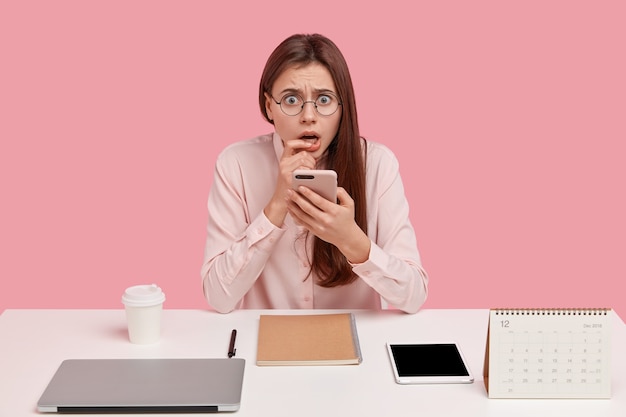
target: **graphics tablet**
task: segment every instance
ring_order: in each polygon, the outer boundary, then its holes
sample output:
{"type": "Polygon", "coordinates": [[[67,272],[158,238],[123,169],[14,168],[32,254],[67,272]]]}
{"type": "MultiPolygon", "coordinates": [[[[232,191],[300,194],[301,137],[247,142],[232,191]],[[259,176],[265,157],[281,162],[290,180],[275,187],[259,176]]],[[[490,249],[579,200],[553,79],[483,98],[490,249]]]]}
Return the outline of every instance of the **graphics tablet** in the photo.
{"type": "Polygon", "coordinates": [[[423,384],[446,383],[472,383],[474,379],[461,352],[456,343],[452,342],[445,343],[418,343],[414,344],[398,343],[388,343],[387,348],[396,382],[400,384],[423,384]]]}

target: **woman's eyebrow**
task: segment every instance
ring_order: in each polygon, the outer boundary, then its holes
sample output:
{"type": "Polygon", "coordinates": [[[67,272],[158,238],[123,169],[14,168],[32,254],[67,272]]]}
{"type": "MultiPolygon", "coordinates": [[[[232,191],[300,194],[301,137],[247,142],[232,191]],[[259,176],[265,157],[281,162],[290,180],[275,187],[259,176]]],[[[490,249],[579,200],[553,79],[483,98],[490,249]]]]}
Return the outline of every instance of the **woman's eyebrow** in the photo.
{"type": "Polygon", "coordinates": [[[302,91],[298,89],[294,88],[285,88],[287,89],[283,89],[280,93],[282,95],[290,93],[296,93],[301,95],[302,93],[302,91]]]}
{"type": "MultiPolygon", "coordinates": [[[[296,88],[286,88],[280,92],[281,96],[284,96],[285,94],[294,93],[298,94],[302,96],[304,94],[303,90],[296,88]]],[[[325,93],[332,93],[336,95],[337,93],[331,89],[327,88],[316,88],[312,91],[317,94],[317,95],[325,93]]]]}
{"type": "Polygon", "coordinates": [[[319,89],[315,89],[314,91],[319,94],[326,93],[331,93],[336,95],[337,93],[331,89],[325,88],[321,88],[319,89]]]}

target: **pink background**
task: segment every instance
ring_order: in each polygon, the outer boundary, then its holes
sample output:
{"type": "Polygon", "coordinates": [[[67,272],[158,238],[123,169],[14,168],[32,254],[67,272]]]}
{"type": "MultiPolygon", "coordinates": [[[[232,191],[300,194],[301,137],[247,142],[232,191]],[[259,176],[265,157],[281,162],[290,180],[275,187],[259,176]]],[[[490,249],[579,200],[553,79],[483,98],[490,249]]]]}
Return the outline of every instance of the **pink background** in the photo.
{"type": "Polygon", "coordinates": [[[288,1],[233,2],[183,1],[11,1],[0,3],[0,196],[0,311],[7,308],[121,308],[120,298],[125,286],[156,282],[166,291],[168,308],[206,308],[199,277],[207,218],[206,203],[216,155],[225,145],[272,130],[261,118],[256,102],[259,77],[267,56],[280,41],[295,32],[321,32],[335,41],[345,54],[354,78],[362,132],[367,138],[387,144],[399,158],[422,257],[431,279],[427,308],[548,307],[612,307],[625,316],[626,185],[626,2],[620,1],[422,1],[317,1],[308,3],[288,1]]]}

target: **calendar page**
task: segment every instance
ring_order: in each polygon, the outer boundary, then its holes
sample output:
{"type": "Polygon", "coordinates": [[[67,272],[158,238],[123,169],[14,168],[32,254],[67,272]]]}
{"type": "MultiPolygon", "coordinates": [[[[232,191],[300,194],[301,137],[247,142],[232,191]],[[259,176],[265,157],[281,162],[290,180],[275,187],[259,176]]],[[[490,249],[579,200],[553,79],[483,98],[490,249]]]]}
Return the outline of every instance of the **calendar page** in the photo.
{"type": "Polygon", "coordinates": [[[490,309],[484,373],[485,384],[490,398],[610,398],[610,358],[611,354],[610,331],[612,324],[611,309],[490,309]]]}

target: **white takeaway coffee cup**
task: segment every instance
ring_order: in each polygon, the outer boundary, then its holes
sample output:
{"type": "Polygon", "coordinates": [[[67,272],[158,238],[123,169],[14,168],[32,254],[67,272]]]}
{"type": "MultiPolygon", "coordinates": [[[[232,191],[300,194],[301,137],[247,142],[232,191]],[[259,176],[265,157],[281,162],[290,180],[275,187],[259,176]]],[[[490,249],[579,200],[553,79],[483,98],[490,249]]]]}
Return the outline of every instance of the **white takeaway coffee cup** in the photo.
{"type": "Polygon", "coordinates": [[[138,285],[127,288],[122,297],[122,302],[125,306],[127,321],[129,339],[131,343],[140,344],[151,344],[159,341],[161,332],[161,314],[165,297],[163,291],[155,284],[138,285]]]}

